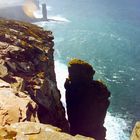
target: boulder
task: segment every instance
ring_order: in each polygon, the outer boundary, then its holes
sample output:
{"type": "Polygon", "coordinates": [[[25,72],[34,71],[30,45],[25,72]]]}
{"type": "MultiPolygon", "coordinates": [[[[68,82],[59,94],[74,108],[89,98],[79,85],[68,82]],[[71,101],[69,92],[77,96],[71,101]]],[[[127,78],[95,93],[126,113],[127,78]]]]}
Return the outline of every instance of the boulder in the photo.
{"type": "Polygon", "coordinates": [[[86,137],[79,135],[75,136],[75,137],[65,133],[61,132],[61,129],[58,128],[50,125],[45,125],[40,123],[28,122],[23,122],[19,123],[11,124],[10,126],[0,127],[0,139],[2,140],[6,139],[7,140],[15,140],[13,139],[20,140],[94,140],[94,139],[86,137]]]}

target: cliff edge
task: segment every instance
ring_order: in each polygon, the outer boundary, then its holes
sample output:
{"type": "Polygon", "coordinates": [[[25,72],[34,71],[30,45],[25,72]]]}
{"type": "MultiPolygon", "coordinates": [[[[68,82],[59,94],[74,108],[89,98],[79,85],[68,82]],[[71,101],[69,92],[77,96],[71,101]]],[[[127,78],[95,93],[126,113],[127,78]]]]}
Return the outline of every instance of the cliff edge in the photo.
{"type": "Polygon", "coordinates": [[[72,136],[63,132],[58,128],[50,125],[46,125],[38,123],[32,122],[19,122],[21,123],[16,123],[9,125],[11,126],[0,127],[0,139],[3,140],[94,140],[94,139],[87,137],[82,136],[80,135],[72,136]]]}
{"type": "Polygon", "coordinates": [[[56,126],[60,128],[64,131],[68,131],[69,128],[68,123],[65,117],[65,112],[61,102],[60,101],[60,93],[57,87],[54,69],[54,65],[53,52],[54,52],[53,45],[54,45],[53,40],[54,38],[51,31],[46,31],[42,28],[32,24],[12,20],[0,19],[0,100],[0,125],[4,126],[12,124],[18,122],[32,121],[33,122],[40,122],[46,124],[50,124],[56,126]]]}

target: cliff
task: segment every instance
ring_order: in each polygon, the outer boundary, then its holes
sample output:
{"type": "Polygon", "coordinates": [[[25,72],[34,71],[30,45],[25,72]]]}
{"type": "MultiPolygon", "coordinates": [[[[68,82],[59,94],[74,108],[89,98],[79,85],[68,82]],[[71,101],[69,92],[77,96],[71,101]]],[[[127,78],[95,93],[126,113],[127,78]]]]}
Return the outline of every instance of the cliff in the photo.
{"type": "Polygon", "coordinates": [[[140,121],[136,123],[132,133],[131,136],[130,140],[140,140],[140,121]]]}
{"type": "Polygon", "coordinates": [[[44,31],[43,28],[27,23],[16,21],[10,20],[0,19],[0,100],[0,125],[4,126],[8,124],[8,125],[12,124],[16,122],[26,122],[24,121],[40,122],[46,124],[50,124],[56,126],[60,128],[64,131],[68,131],[69,128],[67,120],[65,118],[65,112],[61,102],[60,101],[60,93],[57,87],[54,69],[54,65],[53,52],[54,52],[53,45],[54,45],[53,40],[53,36],[51,31],[44,31]]]}
{"type": "Polygon", "coordinates": [[[94,140],[91,138],[85,137],[80,135],[72,136],[64,132],[69,132],[69,126],[68,122],[65,117],[65,111],[60,100],[60,93],[57,87],[56,78],[54,68],[53,47],[54,45],[53,40],[54,38],[51,31],[46,31],[42,28],[32,24],[12,20],[0,19],[0,140],[30,140],[67,140],[94,140]]]}

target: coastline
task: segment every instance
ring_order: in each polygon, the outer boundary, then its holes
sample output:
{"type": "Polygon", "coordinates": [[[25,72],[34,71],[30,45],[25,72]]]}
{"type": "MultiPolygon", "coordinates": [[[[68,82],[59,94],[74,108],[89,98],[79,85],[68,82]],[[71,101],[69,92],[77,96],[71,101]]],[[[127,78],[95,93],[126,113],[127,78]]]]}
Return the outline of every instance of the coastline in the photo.
{"type": "Polygon", "coordinates": [[[0,17],[3,18],[9,19],[22,21],[27,22],[31,22],[29,23],[44,21],[48,21],[50,20],[46,18],[48,17],[43,17],[42,15],[42,18],[40,18],[30,17],[25,14],[22,8],[22,5],[18,5],[16,6],[6,7],[0,8],[0,17]]]}

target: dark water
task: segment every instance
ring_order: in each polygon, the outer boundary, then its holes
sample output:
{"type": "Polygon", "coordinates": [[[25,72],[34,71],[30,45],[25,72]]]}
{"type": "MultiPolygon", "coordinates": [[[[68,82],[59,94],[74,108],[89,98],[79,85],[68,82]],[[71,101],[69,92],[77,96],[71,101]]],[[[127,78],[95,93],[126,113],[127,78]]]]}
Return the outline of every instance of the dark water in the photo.
{"type": "Polygon", "coordinates": [[[134,0],[133,1],[127,0],[75,0],[74,2],[70,0],[60,0],[62,1],[54,0],[48,0],[48,6],[50,6],[48,13],[51,18],[62,20],[64,22],[59,22],[41,23],[44,27],[53,31],[55,38],[55,49],[56,71],[60,80],[58,82],[63,93],[63,81],[66,76],[66,66],[65,66],[70,59],[76,57],[85,60],[91,64],[96,71],[95,79],[101,79],[108,87],[112,94],[111,103],[105,124],[109,132],[108,132],[107,136],[108,140],[127,140],[130,135],[131,130],[137,120],[140,120],[140,114],[139,110],[140,104],[140,40],[140,0],[134,0]]]}

